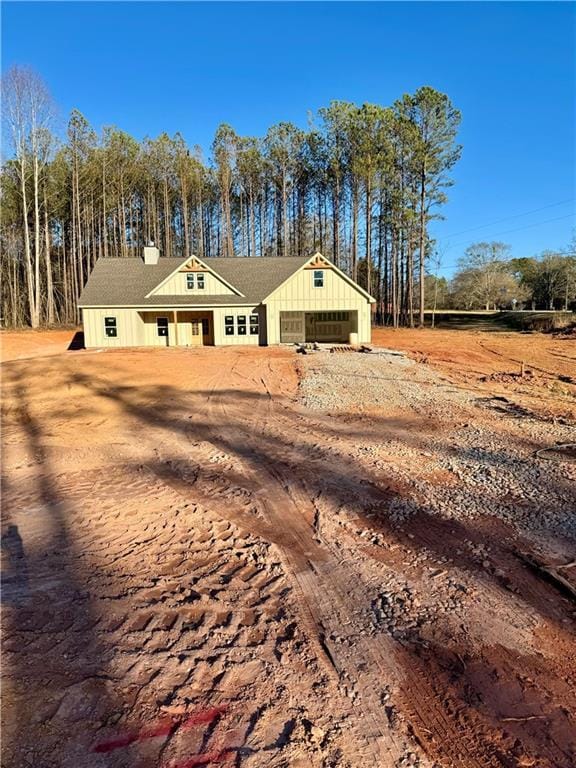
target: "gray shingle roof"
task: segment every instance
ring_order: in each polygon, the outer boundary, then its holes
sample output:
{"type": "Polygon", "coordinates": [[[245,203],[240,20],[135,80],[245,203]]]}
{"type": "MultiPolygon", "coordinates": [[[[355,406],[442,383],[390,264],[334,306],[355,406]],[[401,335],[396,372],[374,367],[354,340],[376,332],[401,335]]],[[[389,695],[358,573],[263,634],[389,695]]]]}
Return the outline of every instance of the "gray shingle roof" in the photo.
{"type": "Polygon", "coordinates": [[[297,270],[310,259],[311,253],[309,256],[299,257],[294,256],[282,257],[254,257],[208,258],[203,261],[243,294],[257,303],[262,301],[297,270]]]}
{"type": "Polygon", "coordinates": [[[108,306],[209,305],[258,304],[287,279],[311,257],[301,257],[257,257],[209,258],[201,260],[227,282],[243,294],[243,296],[226,295],[154,296],[146,298],[147,294],[187,260],[183,258],[171,258],[161,257],[157,265],[146,265],[141,258],[99,258],[79,298],[79,306],[108,306]]]}

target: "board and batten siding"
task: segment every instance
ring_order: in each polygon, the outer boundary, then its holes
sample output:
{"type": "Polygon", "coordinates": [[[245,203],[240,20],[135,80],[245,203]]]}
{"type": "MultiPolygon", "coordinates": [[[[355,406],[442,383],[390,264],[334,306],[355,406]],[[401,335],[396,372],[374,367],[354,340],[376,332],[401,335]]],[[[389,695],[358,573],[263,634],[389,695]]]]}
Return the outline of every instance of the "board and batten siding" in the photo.
{"type": "Polygon", "coordinates": [[[363,343],[371,343],[371,304],[366,297],[331,268],[322,269],[324,276],[324,284],[322,288],[314,287],[314,269],[302,269],[270,295],[266,301],[267,313],[268,344],[280,344],[280,312],[313,312],[342,311],[357,312],[357,324],[358,342],[363,343]]]}
{"type": "MultiPolygon", "coordinates": [[[[350,312],[349,331],[357,331],[359,343],[371,343],[371,302],[363,293],[331,267],[319,268],[323,270],[324,282],[322,287],[314,287],[314,269],[301,269],[267,298],[264,305],[199,306],[180,307],[178,311],[212,314],[215,346],[280,344],[280,313],[350,312]],[[258,315],[258,334],[250,334],[250,315],[258,315]],[[237,317],[245,315],[247,334],[239,334],[237,317]],[[228,336],[225,331],[227,315],[234,318],[234,333],[228,336]]],[[[176,334],[173,309],[151,308],[83,308],[85,344],[88,348],[100,347],[109,348],[167,345],[166,337],[157,336],[157,317],[168,317],[168,346],[174,345],[177,337],[180,346],[188,339],[183,327],[184,319],[179,323],[180,333],[176,334]],[[117,337],[106,336],[105,317],[116,317],[117,337]]],[[[180,272],[171,277],[156,293],[161,295],[188,294],[186,286],[186,273],[180,272]]],[[[206,296],[208,305],[210,295],[234,294],[231,290],[213,274],[205,271],[205,291],[193,291],[206,296]]]]}
{"type": "Polygon", "coordinates": [[[110,308],[83,308],[82,314],[85,348],[104,347],[110,348],[145,345],[144,324],[141,317],[135,309],[110,308]],[[107,337],[105,327],[105,317],[116,317],[117,337],[107,337]]]}
{"type": "Polygon", "coordinates": [[[200,272],[189,272],[195,276],[195,289],[187,289],[187,272],[182,271],[175,274],[163,285],[153,291],[151,295],[167,295],[178,296],[182,295],[199,296],[222,295],[237,295],[215,275],[209,271],[205,271],[200,274],[204,274],[205,285],[204,289],[197,289],[197,276],[200,272]]]}
{"type": "MultiPolygon", "coordinates": [[[[85,344],[86,348],[102,347],[107,348],[115,348],[135,346],[174,346],[176,342],[176,331],[174,323],[174,309],[165,309],[144,310],[121,308],[84,308],[82,312],[85,344]],[[157,321],[159,317],[168,317],[168,345],[166,337],[159,337],[157,333],[157,321]],[[110,337],[106,335],[105,317],[116,317],[117,337],[110,337]]],[[[214,346],[235,345],[253,345],[266,344],[266,313],[264,307],[251,305],[241,307],[237,306],[231,307],[194,307],[188,310],[197,313],[213,314],[214,346]],[[234,317],[234,335],[225,335],[225,319],[228,315],[234,317]],[[243,335],[238,334],[237,316],[246,316],[247,334],[243,335]],[[257,315],[259,319],[258,325],[259,329],[258,334],[250,334],[250,315],[257,315]]],[[[179,329],[178,338],[179,346],[185,346],[186,335],[183,331],[184,323],[180,316],[178,325],[179,329]]],[[[181,307],[178,311],[183,315],[187,309],[181,307]]]]}
{"type": "Polygon", "coordinates": [[[146,311],[138,314],[142,317],[143,333],[143,344],[146,346],[158,346],[162,347],[175,345],[176,331],[174,320],[174,311],[158,309],[153,311],[146,311]],[[168,319],[168,337],[158,336],[157,321],[158,317],[164,317],[168,319]]]}
{"type": "Polygon", "coordinates": [[[214,342],[215,346],[237,345],[249,345],[256,346],[266,343],[266,314],[263,306],[252,306],[242,307],[234,306],[234,308],[226,307],[218,307],[213,309],[214,334],[214,342]],[[258,315],[259,319],[259,333],[256,335],[250,335],[250,315],[258,315]],[[236,332],[238,327],[237,320],[237,316],[246,316],[247,330],[246,335],[240,335],[236,332]],[[225,318],[228,316],[234,316],[234,335],[226,335],[225,330],[225,318]]]}
{"type": "Polygon", "coordinates": [[[157,331],[157,317],[167,317],[169,332],[168,340],[170,345],[174,344],[175,331],[173,310],[154,310],[141,312],[136,309],[110,308],[87,308],[82,310],[85,348],[102,347],[107,348],[147,346],[167,346],[167,337],[159,337],[157,331]],[[117,337],[108,337],[106,333],[105,318],[116,317],[117,337]]]}

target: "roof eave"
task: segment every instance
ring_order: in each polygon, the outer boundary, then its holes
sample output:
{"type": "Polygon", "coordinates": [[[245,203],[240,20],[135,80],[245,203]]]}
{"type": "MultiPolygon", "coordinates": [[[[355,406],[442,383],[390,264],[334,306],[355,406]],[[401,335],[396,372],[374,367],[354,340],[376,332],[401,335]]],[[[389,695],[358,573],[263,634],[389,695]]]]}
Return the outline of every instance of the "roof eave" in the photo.
{"type": "Polygon", "coordinates": [[[108,304],[99,303],[85,304],[78,304],[78,309],[136,309],[144,311],[152,311],[158,309],[183,309],[192,311],[198,309],[220,307],[231,307],[258,306],[263,302],[257,301],[251,301],[241,296],[244,300],[238,303],[211,303],[207,302],[200,304],[176,304],[168,302],[165,305],[161,304],[123,304],[116,303],[108,304]]]}

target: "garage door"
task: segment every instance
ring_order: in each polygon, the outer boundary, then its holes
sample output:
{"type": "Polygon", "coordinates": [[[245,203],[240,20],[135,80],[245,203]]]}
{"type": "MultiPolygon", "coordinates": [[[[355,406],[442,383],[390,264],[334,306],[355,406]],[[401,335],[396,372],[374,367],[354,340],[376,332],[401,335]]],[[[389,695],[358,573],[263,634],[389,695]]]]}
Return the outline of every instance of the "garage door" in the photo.
{"type": "Polygon", "coordinates": [[[289,312],[280,312],[280,339],[281,343],[299,343],[305,341],[305,312],[289,312]]]}
{"type": "Polygon", "coordinates": [[[345,311],[332,311],[328,312],[306,313],[306,341],[311,342],[315,341],[322,342],[348,342],[351,329],[350,313],[345,311]]]}

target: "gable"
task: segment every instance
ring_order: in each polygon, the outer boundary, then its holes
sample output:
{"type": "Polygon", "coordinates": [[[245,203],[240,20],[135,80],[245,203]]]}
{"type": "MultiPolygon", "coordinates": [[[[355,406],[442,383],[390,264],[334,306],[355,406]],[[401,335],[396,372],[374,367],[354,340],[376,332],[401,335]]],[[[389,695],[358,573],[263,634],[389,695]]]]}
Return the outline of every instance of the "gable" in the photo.
{"type": "Polygon", "coordinates": [[[360,303],[374,303],[374,299],[363,289],[325,257],[318,253],[305,261],[307,262],[266,298],[266,302],[284,301],[303,302],[325,306],[340,302],[349,305],[360,303]],[[317,271],[322,271],[322,286],[316,286],[314,276],[317,271]]]}
{"type": "Polygon", "coordinates": [[[241,292],[229,283],[201,260],[193,256],[187,260],[180,263],[178,267],[151,291],[147,294],[147,298],[154,296],[189,296],[193,297],[212,296],[242,296],[241,292]]]}

